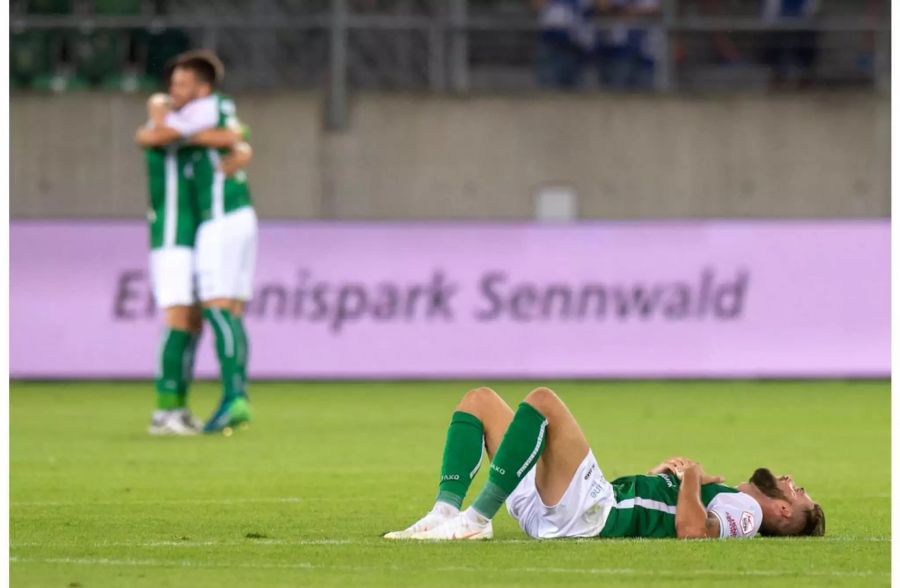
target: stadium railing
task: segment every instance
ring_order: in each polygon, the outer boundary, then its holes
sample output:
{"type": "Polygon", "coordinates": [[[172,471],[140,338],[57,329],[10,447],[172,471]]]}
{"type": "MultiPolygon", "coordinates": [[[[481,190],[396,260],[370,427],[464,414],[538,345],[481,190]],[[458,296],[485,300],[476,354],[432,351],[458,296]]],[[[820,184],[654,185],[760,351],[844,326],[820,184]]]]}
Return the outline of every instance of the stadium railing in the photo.
{"type": "MultiPolygon", "coordinates": [[[[535,88],[534,67],[540,24],[524,2],[460,0],[342,0],[299,2],[268,0],[191,0],[110,2],[106,0],[14,0],[10,6],[12,88],[62,91],[89,88],[135,91],[155,87],[164,61],[189,46],[204,46],[219,51],[228,66],[227,89],[320,88],[327,89],[327,123],[334,129],[346,125],[347,97],[351,89],[389,89],[462,93],[477,91],[518,91],[535,88]]],[[[662,40],[655,55],[651,91],[664,92],[706,89],[753,90],[765,85],[766,67],[757,57],[768,35],[793,31],[816,33],[821,54],[813,82],[820,86],[853,84],[881,88],[888,87],[890,42],[889,2],[825,2],[828,11],[813,19],[764,20],[758,12],[756,2],[725,2],[720,14],[707,14],[688,0],[662,0],[660,15],[641,19],[595,17],[592,25],[601,32],[624,26],[652,29],[662,40]],[[708,46],[725,34],[744,57],[726,63],[708,46]]],[[[589,72],[584,90],[601,86],[589,72]]]]}

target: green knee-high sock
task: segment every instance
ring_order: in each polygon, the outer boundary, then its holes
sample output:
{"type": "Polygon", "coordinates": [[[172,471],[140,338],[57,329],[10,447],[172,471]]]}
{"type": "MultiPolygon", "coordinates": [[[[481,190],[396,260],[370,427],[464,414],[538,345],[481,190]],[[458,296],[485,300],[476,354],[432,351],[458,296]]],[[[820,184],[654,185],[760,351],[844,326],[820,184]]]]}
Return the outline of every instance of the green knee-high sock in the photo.
{"type": "Polygon", "coordinates": [[[167,328],[163,333],[159,358],[159,363],[156,380],[157,402],[157,407],[162,410],[173,410],[183,406],[182,399],[179,394],[179,387],[183,378],[183,356],[191,335],[185,331],[167,328]]]}
{"type": "Polygon", "coordinates": [[[450,504],[459,509],[473,479],[481,465],[483,453],[483,424],[476,416],[457,410],[452,416],[445,444],[437,501],[450,504]]]}
{"type": "Polygon", "coordinates": [[[199,342],[200,337],[200,333],[189,333],[189,338],[182,357],[182,377],[178,389],[178,395],[182,406],[186,406],[189,388],[193,381],[196,350],[199,342]]]}
{"type": "Polygon", "coordinates": [[[246,395],[247,375],[247,366],[249,358],[249,343],[242,316],[233,316],[233,320],[235,336],[238,344],[237,363],[237,372],[240,377],[241,382],[242,392],[246,395]]]}
{"type": "Polygon", "coordinates": [[[226,308],[204,308],[203,314],[210,324],[215,334],[217,355],[219,362],[223,393],[222,402],[228,402],[241,394],[242,388],[237,370],[237,361],[238,345],[234,332],[234,324],[232,315],[226,308]]]}
{"type": "Polygon", "coordinates": [[[489,519],[493,517],[524,476],[534,467],[544,447],[546,426],[548,422],[545,416],[529,404],[522,401],[498,448],[491,465],[488,480],[473,504],[473,508],[479,513],[489,519]]]}

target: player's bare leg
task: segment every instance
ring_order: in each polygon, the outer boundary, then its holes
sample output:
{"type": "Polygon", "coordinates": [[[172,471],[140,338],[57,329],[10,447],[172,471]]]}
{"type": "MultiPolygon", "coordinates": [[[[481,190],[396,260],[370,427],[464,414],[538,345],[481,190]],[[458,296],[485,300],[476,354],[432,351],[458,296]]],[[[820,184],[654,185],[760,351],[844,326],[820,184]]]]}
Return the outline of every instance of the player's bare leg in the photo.
{"type": "Polygon", "coordinates": [[[189,435],[196,434],[202,426],[193,417],[187,407],[187,393],[193,377],[193,359],[202,326],[199,308],[187,305],[175,305],[163,309],[165,328],[156,383],[157,393],[157,409],[153,415],[149,431],[152,435],[189,435]]]}
{"type": "Polygon", "coordinates": [[[562,401],[548,388],[539,388],[532,391],[519,406],[507,428],[493,458],[488,481],[470,508],[431,530],[414,534],[411,538],[443,540],[480,539],[493,537],[491,520],[510,494],[533,467],[537,467],[534,481],[545,504],[556,504],[561,499],[575,472],[589,451],[587,442],[577,423],[562,401]]]}
{"type": "Polygon", "coordinates": [[[545,446],[536,466],[536,487],[543,503],[551,506],[560,502],[576,471],[590,451],[588,442],[575,418],[560,398],[550,388],[540,387],[528,394],[524,400],[548,418],[545,446]]]}
{"type": "Polygon", "coordinates": [[[407,539],[418,533],[429,531],[457,515],[472,480],[482,464],[483,452],[486,448],[488,456],[492,459],[513,416],[513,411],[499,395],[489,388],[481,387],[468,391],[457,405],[451,419],[444,450],[438,495],[431,511],[418,521],[401,531],[390,532],[384,536],[389,539],[407,539]]]}
{"type": "MultiPolygon", "coordinates": [[[[203,315],[215,334],[217,355],[219,360],[222,388],[222,398],[218,407],[204,427],[205,432],[223,431],[229,435],[233,427],[246,424],[250,419],[250,408],[245,389],[246,342],[241,319],[233,314],[232,310],[240,301],[228,298],[211,298],[203,301],[203,315]]],[[[242,303],[239,308],[243,309],[242,303]]]]}

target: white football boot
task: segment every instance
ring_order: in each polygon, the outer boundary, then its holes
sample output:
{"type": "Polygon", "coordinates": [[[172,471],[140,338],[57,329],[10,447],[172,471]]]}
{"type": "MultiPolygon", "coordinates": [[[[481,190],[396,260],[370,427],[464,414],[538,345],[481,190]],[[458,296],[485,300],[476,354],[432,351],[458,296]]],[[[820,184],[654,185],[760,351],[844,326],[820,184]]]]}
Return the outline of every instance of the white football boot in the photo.
{"type": "Polygon", "coordinates": [[[409,539],[414,534],[430,530],[459,515],[459,510],[453,506],[444,502],[436,502],[432,510],[417,522],[403,530],[390,532],[385,534],[383,538],[392,540],[403,539],[409,539]]]}
{"type": "Polygon", "coordinates": [[[179,409],[175,410],[158,410],[153,413],[151,423],[148,429],[149,434],[155,436],[190,436],[199,434],[199,430],[195,425],[194,420],[189,411],[185,409],[179,409]]]}
{"type": "Polygon", "coordinates": [[[194,429],[198,434],[203,431],[204,423],[201,419],[195,418],[188,408],[180,409],[182,421],[189,427],[194,429]]]}
{"type": "Polygon", "coordinates": [[[422,540],[484,540],[493,538],[492,522],[470,507],[463,512],[432,529],[412,534],[409,539],[422,540]]]}

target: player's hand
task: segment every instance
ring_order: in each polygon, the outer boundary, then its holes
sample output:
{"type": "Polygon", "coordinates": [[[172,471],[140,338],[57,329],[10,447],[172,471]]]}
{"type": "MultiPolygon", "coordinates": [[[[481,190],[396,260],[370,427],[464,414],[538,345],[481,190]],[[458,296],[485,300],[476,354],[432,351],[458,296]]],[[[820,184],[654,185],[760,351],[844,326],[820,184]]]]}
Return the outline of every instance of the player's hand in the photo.
{"type": "Polygon", "coordinates": [[[166,114],[171,111],[171,99],[167,94],[161,93],[154,94],[148,99],[147,104],[148,116],[157,126],[161,126],[164,122],[166,114]]]}
{"type": "Polygon", "coordinates": [[[240,142],[233,146],[232,150],[228,154],[221,158],[219,169],[228,176],[235,174],[239,170],[247,166],[252,157],[252,149],[248,143],[240,142]]]}
{"type": "Polygon", "coordinates": [[[650,470],[648,474],[653,475],[669,473],[670,474],[675,474],[675,470],[683,467],[686,458],[678,456],[676,457],[672,457],[665,460],[650,470]]]}
{"type": "Polygon", "coordinates": [[[677,456],[668,459],[666,462],[666,468],[674,474],[680,479],[682,479],[684,471],[691,465],[696,463],[692,460],[681,456],[677,456]]]}
{"type": "Polygon", "coordinates": [[[235,156],[231,155],[225,155],[220,160],[220,170],[227,176],[232,176],[241,168],[241,164],[235,156]]]}
{"type": "Polygon", "coordinates": [[[701,464],[688,460],[682,460],[680,463],[682,467],[677,467],[674,471],[679,480],[683,480],[685,474],[690,471],[695,472],[699,479],[701,485],[713,483],[721,483],[725,481],[724,477],[716,475],[710,475],[705,473],[701,464]]]}
{"type": "Polygon", "coordinates": [[[667,473],[674,474],[674,471],[671,466],[670,462],[675,459],[682,459],[680,458],[668,458],[656,466],[649,470],[648,474],[652,475],[663,474],[667,473]]]}

